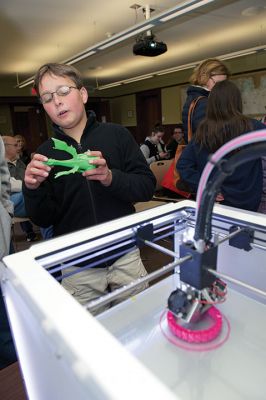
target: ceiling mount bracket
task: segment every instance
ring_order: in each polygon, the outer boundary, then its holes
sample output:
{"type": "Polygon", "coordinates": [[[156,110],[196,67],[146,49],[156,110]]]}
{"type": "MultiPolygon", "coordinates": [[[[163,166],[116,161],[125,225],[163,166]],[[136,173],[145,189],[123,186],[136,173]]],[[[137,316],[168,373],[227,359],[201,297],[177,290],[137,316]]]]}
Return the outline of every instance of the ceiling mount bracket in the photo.
{"type": "Polygon", "coordinates": [[[128,7],[136,10],[142,7],[141,5],[134,3],[136,4],[133,4],[132,6],[128,7]]]}
{"type": "Polygon", "coordinates": [[[155,8],[150,8],[150,6],[148,5],[145,6],[144,7],[143,5],[142,10],[145,15],[147,20],[150,16],[150,12],[151,13],[155,11],[155,8]]]}

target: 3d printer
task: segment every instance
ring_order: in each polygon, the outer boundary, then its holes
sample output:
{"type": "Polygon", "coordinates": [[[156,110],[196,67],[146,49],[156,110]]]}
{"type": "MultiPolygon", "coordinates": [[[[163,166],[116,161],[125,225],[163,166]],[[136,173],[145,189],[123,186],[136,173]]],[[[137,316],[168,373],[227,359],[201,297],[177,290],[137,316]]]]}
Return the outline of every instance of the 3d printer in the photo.
{"type": "MultiPolygon", "coordinates": [[[[199,189],[197,202],[187,201],[160,206],[134,215],[35,245],[28,250],[5,258],[4,262],[2,286],[26,385],[30,399],[134,399],[138,398],[171,399],[190,399],[201,398],[205,400],[227,398],[234,400],[246,398],[259,399],[265,395],[265,364],[266,348],[264,334],[266,327],[265,309],[266,297],[266,227],[264,215],[217,205],[213,207],[216,191],[233,164],[244,160],[239,151],[229,166],[219,166],[219,173],[210,185],[205,185],[209,175],[205,174],[201,183],[204,190],[199,189]],[[128,250],[129,244],[131,248],[146,246],[172,257],[170,262],[148,276],[129,285],[139,285],[144,279],[152,283],[158,276],[162,279],[144,291],[101,314],[96,318],[87,312],[108,303],[130,288],[122,288],[83,307],[74,300],[51,275],[59,269],[69,267],[78,259],[89,260],[88,264],[96,265],[99,252],[108,261],[113,255],[114,250],[121,255],[128,250]],[[167,325],[166,311],[168,307],[176,319],[188,324],[199,320],[214,304],[230,323],[232,332],[223,332],[227,339],[219,347],[214,337],[214,347],[176,346],[167,325]],[[162,246],[165,240],[169,246],[162,246]]],[[[261,147],[256,147],[257,155],[262,153],[261,147]]],[[[212,164],[218,165],[216,160],[212,160],[212,164]]],[[[247,157],[253,156],[247,151],[247,157]]]]}

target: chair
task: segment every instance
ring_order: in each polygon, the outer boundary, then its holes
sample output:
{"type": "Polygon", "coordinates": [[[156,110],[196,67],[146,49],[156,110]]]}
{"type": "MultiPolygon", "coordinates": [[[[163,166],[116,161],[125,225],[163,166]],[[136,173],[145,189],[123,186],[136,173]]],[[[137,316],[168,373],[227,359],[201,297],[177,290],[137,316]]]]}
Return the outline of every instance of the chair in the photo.
{"type": "Polygon", "coordinates": [[[172,197],[171,194],[167,195],[163,194],[163,190],[165,191],[163,187],[161,185],[162,180],[164,176],[170,167],[173,161],[173,159],[168,159],[170,160],[162,160],[154,162],[150,164],[150,168],[152,171],[156,179],[156,186],[155,193],[153,197],[153,200],[157,201],[170,202],[177,202],[185,199],[182,197],[177,197],[177,194],[173,192],[173,193],[172,197]]]}
{"type": "Polygon", "coordinates": [[[168,160],[162,160],[154,162],[150,164],[150,168],[155,176],[156,178],[156,187],[155,191],[161,190],[162,189],[161,182],[165,174],[169,168],[173,161],[172,159],[168,160]]]}
{"type": "MultiPolygon", "coordinates": [[[[159,160],[161,161],[157,161],[150,164],[150,168],[152,171],[156,179],[156,186],[155,193],[163,189],[160,183],[171,164],[173,160],[159,160]]],[[[152,208],[163,204],[170,201],[176,201],[176,199],[171,199],[165,196],[165,197],[161,196],[157,196],[157,194],[155,194],[151,200],[147,202],[139,202],[134,204],[136,211],[137,212],[138,212],[152,208]]]]}

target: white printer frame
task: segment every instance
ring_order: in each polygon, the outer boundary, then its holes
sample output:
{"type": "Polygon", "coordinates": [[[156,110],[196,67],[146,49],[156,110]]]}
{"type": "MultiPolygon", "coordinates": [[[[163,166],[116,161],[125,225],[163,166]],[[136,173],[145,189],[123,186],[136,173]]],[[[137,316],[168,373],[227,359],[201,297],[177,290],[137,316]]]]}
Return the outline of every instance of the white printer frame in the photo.
{"type": "MultiPolygon", "coordinates": [[[[122,238],[126,240],[134,239],[138,228],[151,223],[155,231],[160,231],[165,224],[177,226],[173,249],[178,257],[178,247],[181,239],[179,223],[186,235],[193,233],[195,203],[190,200],[177,203],[164,205],[123,218],[34,245],[30,249],[4,258],[2,268],[3,277],[1,282],[18,354],[29,398],[35,400],[60,399],[99,399],[130,400],[151,398],[160,400],[194,398],[173,392],[165,383],[126,348],[101,322],[104,318],[105,312],[97,320],[72,297],[64,289],[49,273],[46,268],[72,259],[115,243],[122,238]],[[186,226],[182,226],[182,220],[186,221],[186,226]]],[[[249,252],[233,248],[225,242],[220,246],[218,256],[218,270],[230,275],[262,290],[266,290],[266,241],[265,216],[221,206],[215,206],[213,217],[213,229],[223,237],[227,234],[228,226],[235,224],[253,227],[255,231],[254,248],[249,252]],[[235,262],[232,269],[232,257],[235,262]]],[[[106,312],[107,316],[117,314],[128,305],[129,310],[134,299],[130,299],[106,312]]],[[[259,296],[240,289],[250,296],[249,300],[254,308],[266,307],[255,300],[264,301],[259,296]]],[[[145,291],[137,296],[145,303],[145,291]]],[[[146,291],[155,291],[157,284],[146,291]]],[[[265,347],[261,353],[261,358],[266,352],[265,347]]],[[[165,298],[160,307],[165,308],[165,298]]],[[[266,328],[264,320],[262,325],[266,328]]]]}

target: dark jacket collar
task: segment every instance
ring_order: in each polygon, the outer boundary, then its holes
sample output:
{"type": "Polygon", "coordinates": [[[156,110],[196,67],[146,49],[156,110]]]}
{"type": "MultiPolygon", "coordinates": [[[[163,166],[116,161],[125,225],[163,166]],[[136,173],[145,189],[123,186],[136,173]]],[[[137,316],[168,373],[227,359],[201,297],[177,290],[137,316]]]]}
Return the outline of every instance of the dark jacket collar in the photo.
{"type": "MultiPolygon", "coordinates": [[[[87,111],[87,122],[83,132],[83,134],[87,132],[94,126],[96,126],[95,127],[99,125],[99,123],[100,122],[96,121],[96,115],[94,111],[90,110],[91,111],[87,111]]],[[[52,124],[55,137],[62,140],[69,142],[73,141],[73,139],[69,136],[65,134],[61,127],[54,123],[52,124]]]]}

